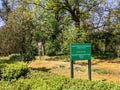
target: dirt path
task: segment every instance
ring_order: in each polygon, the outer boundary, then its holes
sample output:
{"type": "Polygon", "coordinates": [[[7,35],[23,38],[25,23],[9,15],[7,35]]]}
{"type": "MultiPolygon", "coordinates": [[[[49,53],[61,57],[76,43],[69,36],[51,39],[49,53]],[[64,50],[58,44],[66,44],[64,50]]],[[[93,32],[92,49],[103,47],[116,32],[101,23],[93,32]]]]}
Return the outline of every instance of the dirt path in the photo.
{"type": "MultiPolygon", "coordinates": [[[[92,80],[101,80],[109,82],[109,81],[112,82],[119,84],[120,84],[120,65],[119,61],[118,63],[108,62],[110,61],[93,60],[92,63],[92,80]]],[[[36,60],[31,62],[28,64],[28,68],[29,67],[33,69],[36,69],[41,70],[46,72],[50,72],[52,73],[64,75],[70,77],[70,62],[64,62],[61,60],[62,61],[58,60],[60,61],[48,60],[36,60]]],[[[86,79],[88,78],[87,61],[80,61],[78,62],[79,61],[75,62],[74,67],[74,74],[75,78],[79,78],[86,79]]]]}

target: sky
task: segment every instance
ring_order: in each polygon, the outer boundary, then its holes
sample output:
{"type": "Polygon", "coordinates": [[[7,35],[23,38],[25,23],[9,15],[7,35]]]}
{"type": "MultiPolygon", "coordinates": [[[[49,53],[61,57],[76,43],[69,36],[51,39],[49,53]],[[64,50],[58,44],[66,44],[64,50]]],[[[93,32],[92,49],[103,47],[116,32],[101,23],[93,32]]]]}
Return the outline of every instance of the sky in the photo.
{"type": "Polygon", "coordinates": [[[2,2],[1,1],[3,0],[0,0],[0,8],[2,8],[2,4],[1,6],[2,2]]]}
{"type": "Polygon", "coordinates": [[[0,27],[4,25],[4,21],[0,18],[0,27]]]}
{"type": "MultiPolygon", "coordinates": [[[[4,25],[4,21],[0,18],[0,27],[4,25]]],[[[0,0],[0,10],[2,7],[2,0],[0,0]]]]}

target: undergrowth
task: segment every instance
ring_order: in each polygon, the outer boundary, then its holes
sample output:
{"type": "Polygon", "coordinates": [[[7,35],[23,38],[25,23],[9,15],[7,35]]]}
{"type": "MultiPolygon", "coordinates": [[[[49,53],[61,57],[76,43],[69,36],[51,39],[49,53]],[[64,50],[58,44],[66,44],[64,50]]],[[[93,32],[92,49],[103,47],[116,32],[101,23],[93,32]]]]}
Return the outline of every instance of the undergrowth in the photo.
{"type": "MultiPolygon", "coordinates": [[[[78,79],[72,79],[68,77],[63,76],[54,74],[48,72],[44,72],[39,70],[33,70],[29,69],[29,72],[25,71],[26,72],[26,76],[23,75],[16,79],[10,78],[12,77],[8,78],[11,80],[5,79],[1,79],[0,82],[0,90],[120,90],[120,86],[116,84],[112,83],[108,83],[101,81],[93,81],[78,79]]],[[[6,70],[14,70],[10,72],[12,72],[13,73],[15,72],[19,73],[16,71],[22,72],[23,72],[23,70],[21,71],[18,69],[19,67],[22,68],[20,66],[26,67],[26,64],[22,62],[18,62],[14,63],[2,63],[0,64],[0,68],[1,68],[5,70],[5,69],[7,65],[7,69],[6,70]]],[[[6,73],[11,76],[11,73],[5,72],[6,73]]],[[[3,78],[5,77],[0,77],[3,78]]],[[[16,73],[15,75],[17,75],[16,73]]]]}

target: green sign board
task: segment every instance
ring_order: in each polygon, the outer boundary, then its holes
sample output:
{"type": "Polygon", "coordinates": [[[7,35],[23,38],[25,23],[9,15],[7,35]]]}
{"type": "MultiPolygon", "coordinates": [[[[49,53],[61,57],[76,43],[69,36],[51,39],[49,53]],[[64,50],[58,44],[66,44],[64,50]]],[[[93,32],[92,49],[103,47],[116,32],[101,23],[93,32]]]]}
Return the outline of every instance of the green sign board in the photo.
{"type": "Polygon", "coordinates": [[[76,43],[78,44],[71,44],[70,49],[70,56],[71,60],[74,60],[72,61],[77,60],[91,60],[91,44],[90,43],[82,44],[76,43]]]}

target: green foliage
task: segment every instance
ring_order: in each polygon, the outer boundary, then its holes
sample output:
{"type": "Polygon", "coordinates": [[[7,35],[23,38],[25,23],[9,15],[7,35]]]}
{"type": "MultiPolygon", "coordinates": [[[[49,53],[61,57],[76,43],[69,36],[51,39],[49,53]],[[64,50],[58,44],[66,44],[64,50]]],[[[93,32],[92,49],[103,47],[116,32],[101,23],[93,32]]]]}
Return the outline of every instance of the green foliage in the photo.
{"type": "Polygon", "coordinates": [[[119,41],[120,37],[118,35],[120,34],[117,32],[113,32],[115,31],[108,32],[105,31],[101,32],[92,33],[89,35],[89,39],[92,45],[92,54],[95,55],[96,58],[113,59],[117,57],[119,57],[119,41]]]}
{"type": "MultiPolygon", "coordinates": [[[[41,70],[30,70],[28,73],[28,68],[27,68],[25,63],[23,62],[21,62],[9,60],[7,61],[0,61],[0,90],[120,90],[120,86],[109,82],[110,83],[108,83],[101,81],[91,81],[79,79],[71,79],[67,77],[50,73],[39,71],[41,70]],[[25,76],[26,77],[21,77],[21,76],[25,76]],[[26,76],[24,75],[27,74],[26,76]]],[[[61,64],[60,68],[64,68],[63,64],[62,66],[61,64]]]]}
{"type": "Polygon", "coordinates": [[[80,67],[75,67],[75,70],[78,71],[85,72],[86,70],[84,68],[80,67]]]}
{"type": "Polygon", "coordinates": [[[112,83],[106,83],[102,81],[92,81],[77,79],[71,79],[67,77],[53,74],[39,71],[37,70],[30,70],[30,73],[25,77],[27,78],[21,78],[15,81],[0,81],[0,85],[1,85],[0,89],[2,90],[6,89],[4,90],[15,90],[13,89],[20,90],[119,90],[120,88],[120,86],[117,85],[112,83]]]}
{"type": "Polygon", "coordinates": [[[104,69],[93,69],[93,71],[99,74],[110,74],[113,73],[104,69]]]}
{"type": "Polygon", "coordinates": [[[19,54],[13,54],[9,55],[9,60],[22,60],[22,56],[19,54]]]}
{"type": "Polygon", "coordinates": [[[45,44],[45,54],[51,56],[57,55],[57,54],[59,51],[59,43],[56,39],[56,41],[51,42],[53,41],[47,41],[45,44]]]}
{"type": "Polygon", "coordinates": [[[65,87],[66,88],[62,90],[119,90],[120,87],[110,83],[105,83],[101,81],[97,81],[93,82],[95,81],[91,82],[86,80],[79,80],[75,79],[70,82],[72,83],[68,83],[65,87]]]}
{"type": "Polygon", "coordinates": [[[0,79],[6,80],[17,79],[22,76],[24,76],[28,73],[28,69],[25,63],[23,62],[17,62],[15,63],[7,63],[3,64],[5,63],[1,64],[0,65],[1,69],[0,70],[0,76],[1,78],[0,79]]]}
{"type": "MultiPolygon", "coordinates": [[[[30,47],[38,48],[37,47],[37,43],[42,41],[45,47],[45,51],[46,55],[62,55],[69,54],[69,51],[70,43],[82,43],[91,42],[92,46],[92,54],[98,57],[99,58],[111,58],[120,57],[120,41],[119,43],[120,37],[120,14],[119,16],[120,10],[120,5],[112,7],[107,7],[113,5],[107,0],[19,0],[19,3],[14,0],[8,0],[8,2],[5,0],[0,1],[6,3],[3,3],[3,8],[0,9],[1,10],[0,14],[1,18],[5,19],[5,25],[1,28],[0,33],[0,45],[0,54],[7,55],[13,53],[21,53],[25,61],[29,60],[34,59],[33,48],[30,47]],[[14,6],[16,7],[13,11],[11,7],[15,7],[14,6]],[[108,14],[104,14],[105,11],[108,14]]],[[[37,53],[36,50],[35,53],[37,53]]]]}
{"type": "Polygon", "coordinates": [[[35,58],[36,50],[30,49],[25,52],[27,53],[21,54],[13,54],[9,55],[9,60],[23,61],[28,61],[36,59],[35,58]]]}
{"type": "Polygon", "coordinates": [[[33,46],[33,31],[37,29],[34,28],[35,25],[34,20],[35,22],[35,18],[33,18],[33,17],[29,10],[25,9],[27,10],[23,10],[17,9],[15,11],[10,13],[9,15],[9,19],[6,22],[3,28],[2,29],[1,31],[0,29],[0,42],[3,42],[1,43],[0,44],[0,53],[3,54],[19,53],[26,53],[30,48],[31,47],[33,46]]]}
{"type": "MultiPolygon", "coordinates": [[[[102,81],[91,81],[79,79],[71,79],[67,77],[50,73],[41,71],[39,70],[29,70],[29,73],[27,68],[26,63],[18,61],[14,61],[10,60],[7,61],[0,61],[0,90],[120,90],[120,86],[112,83],[106,83],[102,81]]],[[[60,65],[59,67],[64,69],[65,68],[64,65],[60,65]]]]}
{"type": "Polygon", "coordinates": [[[54,55],[55,55],[55,51],[56,53],[55,48],[54,42],[53,44],[51,41],[49,41],[45,43],[45,54],[47,55],[51,55],[49,56],[54,55]]]}
{"type": "Polygon", "coordinates": [[[63,53],[64,54],[69,54],[70,50],[70,44],[73,43],[84,43],[86,40],[86,35],[84,30],[80,30],[78,34],[78,28],[74,27],[70,27],[66,28],[69,29],[62,32],[63,34],[64,39],[63,37],[64,40],[61,46],[61,50],[63,53]],[[80,38],[78,38],[79,35],[80,38]]]}
{"type": "Polygon", "coordinates": [[[65,65],[61,65],[63,64],[60,65],[56,67],[51,67],[54,69],[58,69],[56,70],[60,69],[64,69],[65,70],[66,69],[65,65]]]}
{"type": "Polygon", "coordinates": [[[21,54],[22,57],[24,61],[36,60],[35,59],[36,52],[37,50],[35,48],[31,47],[29,48],[28,49],[24,54],[21,54]]]}

